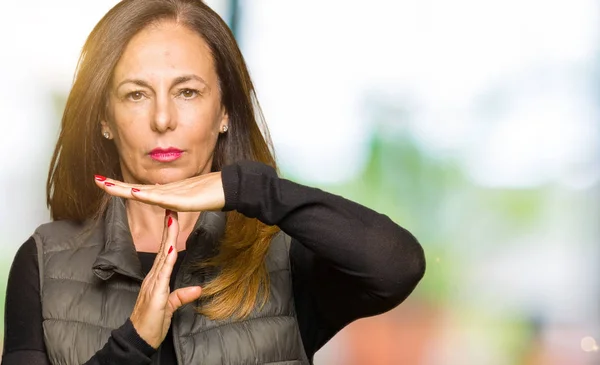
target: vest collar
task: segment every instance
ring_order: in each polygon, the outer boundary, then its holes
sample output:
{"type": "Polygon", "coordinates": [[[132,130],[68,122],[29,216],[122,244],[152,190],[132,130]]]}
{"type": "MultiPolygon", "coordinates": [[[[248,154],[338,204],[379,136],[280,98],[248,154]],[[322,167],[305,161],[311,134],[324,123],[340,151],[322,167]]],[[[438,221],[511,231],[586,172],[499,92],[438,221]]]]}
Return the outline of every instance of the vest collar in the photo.
{"type": "MultiPolygon", "coordinates": [[[[118,197],[112,197],[108,205],[103,224],[105,243],[93,266],[93,270],[96,276],[103,280],[108,280],[115,272],[142,282],[144,278],[141,265],[133,241],[128,223],[125,200],[118,197]]],[[[226,213],[222,212],[202,212],[199,217],[189,238],[186,245],[187,254],[186,261],[196,262],[201,259],[213,254],[216,250],[219,239],[225,231],[226,213]]]]}

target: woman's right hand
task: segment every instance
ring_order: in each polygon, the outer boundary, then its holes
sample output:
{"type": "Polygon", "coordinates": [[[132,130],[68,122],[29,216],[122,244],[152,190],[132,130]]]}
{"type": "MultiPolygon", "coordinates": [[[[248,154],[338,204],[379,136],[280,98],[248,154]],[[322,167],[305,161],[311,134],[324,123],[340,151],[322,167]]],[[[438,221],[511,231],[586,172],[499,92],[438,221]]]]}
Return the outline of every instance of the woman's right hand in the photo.
{"type": "Polygon", "coordinates": [[[170,292],[169,284],[172,270],[177,258],[177,252],[174,248],[176,243],[179,231],[178,221],[176,212],[167,211],[165,216],[162,242],[153,265],[150,271],[142,283],[140,291],[130,319],[139,336],[155,349],[159,347],[167,334],[173,314],[178,308],[199,298],[201,294],[201,287],[185,287],[170,292]]]}

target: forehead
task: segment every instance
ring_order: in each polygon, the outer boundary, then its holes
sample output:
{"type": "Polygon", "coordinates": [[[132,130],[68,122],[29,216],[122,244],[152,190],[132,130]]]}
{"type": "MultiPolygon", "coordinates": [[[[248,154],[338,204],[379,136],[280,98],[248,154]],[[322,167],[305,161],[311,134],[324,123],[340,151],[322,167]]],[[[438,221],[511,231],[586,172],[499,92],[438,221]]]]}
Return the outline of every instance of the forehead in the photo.
{"type": "Polygon", "coordinates": [[[163,22],[146,27],[134,36],[127,45],[115,68],[113,79],[117,81],[122,78],[137,77],[145,78],[150,80],[158,78],[178,77],[182,74],[197,74],[209,83],[216,82],[216,74],[214,69],[212,56],[208,45],[201,36],[194,31],[183,25],[172,22],[163,22]]]}

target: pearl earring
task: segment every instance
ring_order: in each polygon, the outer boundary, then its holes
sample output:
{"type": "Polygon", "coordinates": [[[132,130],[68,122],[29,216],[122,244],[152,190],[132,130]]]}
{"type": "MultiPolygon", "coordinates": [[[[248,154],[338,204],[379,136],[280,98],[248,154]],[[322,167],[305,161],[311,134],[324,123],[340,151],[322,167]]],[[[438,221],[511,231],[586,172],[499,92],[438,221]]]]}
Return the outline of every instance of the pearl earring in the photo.
{"type": "Polygon", "coordinates": [[[225,125],[222,127],[222,132],[225,133],[228,131],[228,127],[229,126],[225,125]]]}
{"type": "Polygon", "coordinates": [[[103,134],[104,138],[109,139],[110,137],[110,136],[109,132],[104,132],[103,134]]]}

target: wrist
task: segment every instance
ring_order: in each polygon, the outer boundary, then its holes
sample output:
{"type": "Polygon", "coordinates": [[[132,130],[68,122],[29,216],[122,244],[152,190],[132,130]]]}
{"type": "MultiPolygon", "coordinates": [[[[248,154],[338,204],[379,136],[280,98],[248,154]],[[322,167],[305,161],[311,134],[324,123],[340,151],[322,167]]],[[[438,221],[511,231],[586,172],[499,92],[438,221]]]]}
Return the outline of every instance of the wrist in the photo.
{"type": "Polygon", "coordinates": [[[132,343],[136,345],[137,348],[141,348],[148,347],[155,351],[157,350],[161,343],[158,339],[153,338],[153,336],[149,336],[137,322],[133,315],[127,320],[131,325],[132,336],[130,336],[132,343]]]}
{"type": "Polygon", "coordinates": [[[153,346],[142,337],[132,321],[129,318],[124,325],[119,329],[122,338],[123,338],[132,346],[145,355],[145,356],[150,357],[156,352],[158,346],[153,346]]]}
{"type": "Polygon", "coordinates": [[[225,203],[224,201],[223,211],[230,211],[235,210],[238,204],[239,196],[239,175],[237,163],[232,165],[224,166],[221,171],[221,178],[223,187],[225,203]]]}

